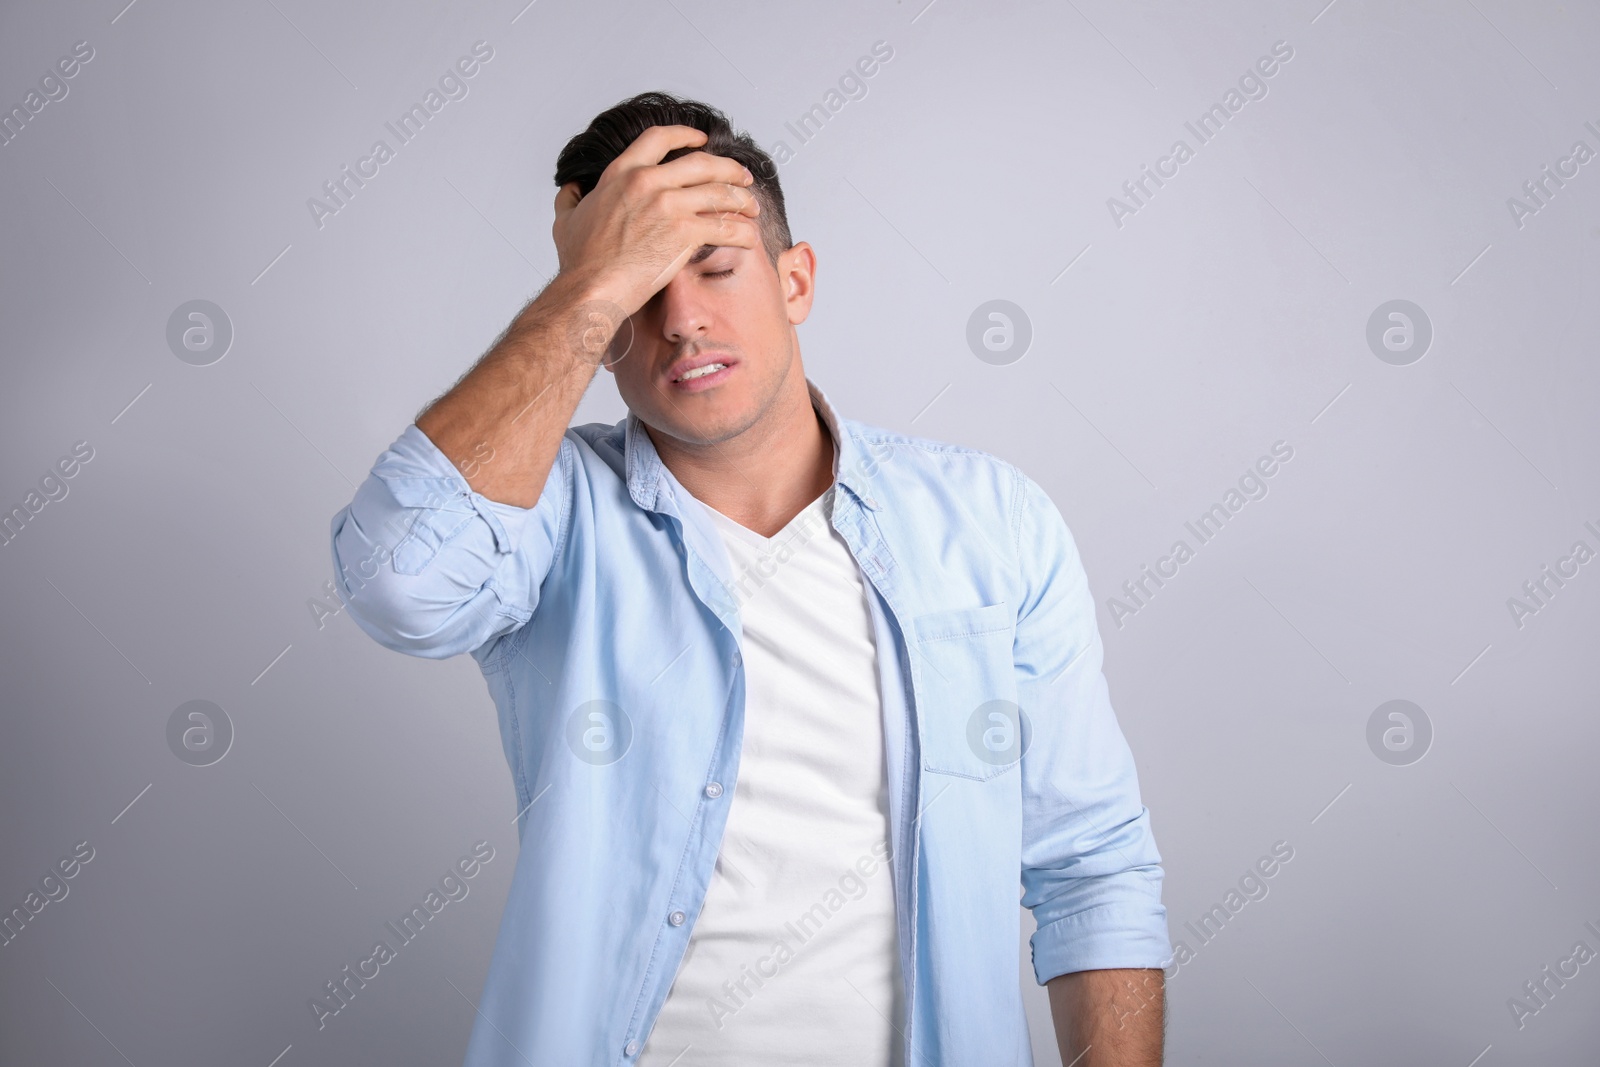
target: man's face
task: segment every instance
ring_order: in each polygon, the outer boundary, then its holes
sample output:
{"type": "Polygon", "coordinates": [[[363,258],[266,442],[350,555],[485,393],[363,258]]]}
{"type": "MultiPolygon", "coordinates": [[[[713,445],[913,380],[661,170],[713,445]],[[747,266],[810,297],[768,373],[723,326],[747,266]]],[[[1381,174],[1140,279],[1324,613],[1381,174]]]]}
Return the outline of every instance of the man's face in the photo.
{"type": "Polygon", "coordinates": [[[813,295],[814,253],[803,241],[781,254],[775,266],[762,247],[705,246],[619,330],[605,365],[614,373],[619,393],[631,411],[655,431],[694,445],[718,444],[748,430],[769,411],[792,376],[802,375],[794,327],[807,318],[813,295]],[[725,366],[685,378],[686,372],[715,362],[725,366]],[[627,345],[620,360],[614,354],[627,345]]]}

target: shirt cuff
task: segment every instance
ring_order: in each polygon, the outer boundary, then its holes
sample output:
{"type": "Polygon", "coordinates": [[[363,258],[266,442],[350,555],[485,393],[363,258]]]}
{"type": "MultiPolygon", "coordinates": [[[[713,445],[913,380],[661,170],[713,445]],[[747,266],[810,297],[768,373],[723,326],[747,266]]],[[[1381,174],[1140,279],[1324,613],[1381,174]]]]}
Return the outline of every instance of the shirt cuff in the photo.
{"type": "Polygon", "coordinates": [[[490,500],[474,490],[452,462],[414,423],[397,439],[371,472],[381,481],[407,516],[405,534],[394,547],[394,566],[402,574],[420,574],[446,544],[458,535],[477,517],[487,526],[495,553],[510,554],[520,542],[525,527],[532,519],[535,508],[523,508],[490,500]]]}
{"type": "Polygon", "coordinates": [[[1118,968],[1165,968],[1172,960],[1164,906],[1140,907],[1122,903],[1099,906],[1064,917],[1039,928],[1031,938],[1032,960],[1038,983],[1042,986],[1058,975],[1079,971],[1118,968]]]}

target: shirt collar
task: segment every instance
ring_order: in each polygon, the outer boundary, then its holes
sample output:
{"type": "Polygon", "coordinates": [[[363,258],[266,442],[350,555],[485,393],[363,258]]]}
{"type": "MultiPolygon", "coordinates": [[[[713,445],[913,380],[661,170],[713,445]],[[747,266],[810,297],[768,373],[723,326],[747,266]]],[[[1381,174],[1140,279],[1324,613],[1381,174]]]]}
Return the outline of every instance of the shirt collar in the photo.
{"type": "MultiPolygon", "coordinates": [[[[843,485],[867,508],[877,510],[880,505],[870,491],[870,476],[878,461],[865,455],[863,447],[823,392],[811,379],[807,378],[806,384],[813,407],[821,417],[835,443],[833,478],[835,484],[843,485]]],[[[624,469],[630,495],[641,508],[652,511],[658,510],[663,487],[664,466],[640,419],[630,410],[624,421],[624,469]]]]}

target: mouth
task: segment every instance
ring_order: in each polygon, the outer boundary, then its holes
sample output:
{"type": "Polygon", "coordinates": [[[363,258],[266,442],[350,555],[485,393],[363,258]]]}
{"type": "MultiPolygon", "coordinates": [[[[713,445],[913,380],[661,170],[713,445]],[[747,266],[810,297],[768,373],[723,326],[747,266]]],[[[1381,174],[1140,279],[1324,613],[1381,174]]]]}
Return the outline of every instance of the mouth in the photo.
{"type": "Polygon", "coordinates": [[[673,388],[688,391],[698,391],[722,383],[730,374],[737,361],[729,357],[697,357],[672,368],[668,373],[668,379],[673,388]]]}

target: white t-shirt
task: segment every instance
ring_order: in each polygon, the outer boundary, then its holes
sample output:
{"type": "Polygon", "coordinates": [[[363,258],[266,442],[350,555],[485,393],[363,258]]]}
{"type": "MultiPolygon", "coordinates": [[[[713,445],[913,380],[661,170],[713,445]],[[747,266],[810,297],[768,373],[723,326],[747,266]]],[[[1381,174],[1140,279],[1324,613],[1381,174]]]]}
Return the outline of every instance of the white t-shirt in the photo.
{"type": "Polygon", "coordinates": [[[729,552],[742,624],[746,695],[743,743],[737,781],[713,879],[677,976],[640,1057],[644,1067],[849,1064],[853,1067],[900,1067],[904,1010],[888,839],[888,798],[881,699],[867,587],[844,541],[831,525],[832,487],[769,540],[706,507],[729,552]]]}

